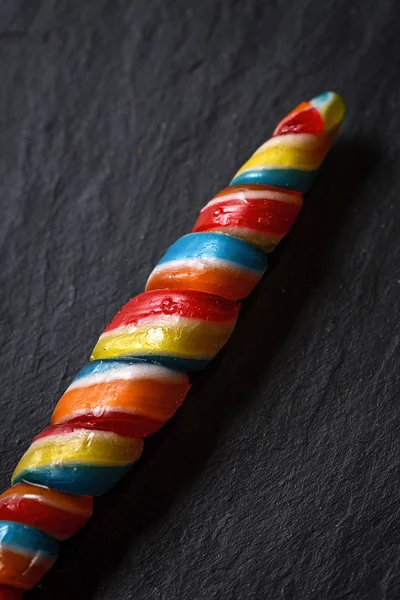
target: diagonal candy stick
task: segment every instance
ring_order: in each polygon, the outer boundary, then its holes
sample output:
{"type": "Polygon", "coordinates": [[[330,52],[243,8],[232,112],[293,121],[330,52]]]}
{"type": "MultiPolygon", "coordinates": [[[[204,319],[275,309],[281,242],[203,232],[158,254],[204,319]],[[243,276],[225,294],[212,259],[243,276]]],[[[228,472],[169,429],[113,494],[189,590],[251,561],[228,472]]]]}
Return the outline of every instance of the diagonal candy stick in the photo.
{"type": "Polygon", "coordinates": [[[149,276],[145,292],[129,301],[119,312],[99,338],[89,362],[78,374],[56,406],[50,426],[37,436],[18,464],[12,477],[12,487],[0,496],[0,600],[18,600],[24,591],[33,587],[57,559],[59,541],[71,536],[85,524],[92,514],[93,495],[104,494],[120,480],[141,455],[144,437],[154,434],[169,420],[183,401],[190,387],[187,373],[202,369],[221,350],[234,329],[239,309],[237,301],[247,296],[262,277],[267,267],[267,255],[290,230],[303,204],[303,193],[308,190],[343,120],[345,109],[342,99],[334,93],[326,92],[310,101],[301,104],[279,123],[271,139],[264,143],[235,175],[230,185],[219,193],[202,209],[191,234],[182,237],[170,247],[149,276]]]}

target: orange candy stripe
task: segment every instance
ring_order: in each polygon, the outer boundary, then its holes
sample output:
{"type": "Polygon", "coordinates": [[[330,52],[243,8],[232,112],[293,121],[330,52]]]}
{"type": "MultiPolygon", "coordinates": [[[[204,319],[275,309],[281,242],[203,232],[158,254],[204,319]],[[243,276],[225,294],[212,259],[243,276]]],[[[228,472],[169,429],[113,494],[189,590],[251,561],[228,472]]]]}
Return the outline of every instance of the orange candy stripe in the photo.
{"type": "Polygon", "coordinates": [[[127,411],[132,413],[149,417],[156,420],[165,421],[169,419],[181,404],[189,388],[186,378],[182,383],[165,383],[161,381],[141,379],[124,380],[119,380],[74,388],[64,394],[59,401],[54,411],[51,423],[56,424],[67,422],[74,419],[77,411],[86,411],[95,415],[104,412],[127,411]]]}
{"type": "Polygon", "coordinates": [[[21,554],[13,551],[4,546],[0,546],[0,584],[4,585],[28,590],[35,586],[43,576],[53,565],[56,559],[43,559],[40,561],[32,561],[32,557],[28,554],[21,554]]]}
{"type": "Polygon", "coordinates": [[[262,273],[252,273],[243,269],[232,269],[228,267],[215,266],[207,265],[204,269],[191,266],[174,267],[172,262],[166,264],[166,268],[154,273],[150,278],[146,287],[146,291],[158,289],[170,289],[193,290],[205,292],[226,298],[230,300],[239,300],[249,295],[260,280],[262,273]]]}

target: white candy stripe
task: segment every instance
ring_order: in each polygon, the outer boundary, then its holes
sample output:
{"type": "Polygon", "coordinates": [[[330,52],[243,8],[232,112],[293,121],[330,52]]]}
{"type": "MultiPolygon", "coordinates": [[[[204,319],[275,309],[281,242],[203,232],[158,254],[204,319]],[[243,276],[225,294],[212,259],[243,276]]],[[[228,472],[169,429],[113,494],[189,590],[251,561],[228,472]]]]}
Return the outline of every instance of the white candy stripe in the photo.
{"type": "Polygon", "coordinates": [[[235,321],[235,317],[223,320],[212,320],[184,317],[178,314],[169,315],[161,312],[158,314],[152,314],[142,318],[138,323],[123,325],[109,330],[102,333],[99,340],[103,340],[112,337],[112,338],[127,334],[134,333],[137,331],[148,331],[149,327],[154,330],[162,328],[163,329],[178,325],[181,330],[185,329],[192,330],[202,325],[220,328],[235,321]]]}
{"type": "Polygon", "coordinates": [[[81,377],[73,381],[66,391],[95,385],[120,380],[132,380],[155,379],[173,383],[179,383],[185,380],[184,375],[162,366],[153,364],[138,364],[116,366],[115,368],[81,377]]]}
{"type": "MultiPolygon", "coordinates": [[[[242,200],[244,203],[249,200],[272,200],[284,202],[292,204],[301,205],[302,203],[302,197],[298,195],[286,193],[282,191],[268,190],[259,191],[251,190],[244,190],[239,191],[232,191],[232,193],[228,193],[214,198],[206,204],[200,212],[204,211],[209,207],[218,204],[222,202],[242,200]]],[[[232,188],[234,190],[233,185],[232,188]]]]}
{"type": "Polygon", "coordinates": [[[269,233],[264,232],[253,229],[238,227],[225,227],[220,229],[218,228],[209,231],[216,232],[222,232],[233,237],[240,237],[240,239],[247,238],[252,238],[257,237],[257,239],[262,240],[268,241],[269,240],[278,242],[277,241],[281,240],[284,236],[283,234],[279,234],[269,233]]]}
{"type": "Polygon", "coordinates": [[[31,566],[34,562],[35,565],[40,564],[42,560],[46,560],[46,564],[49,561],[55,562],[55,558],[52,554],[37,550],[33,548],[30,550],[26,548],[23,548],[17,545],[4,543],[2,540],[1,544],[3,549],[22,555],[31,560],[31,566]],[[34,560],[31,559],[34,555],[34,560]]]}
{"type": "Polygon", "coordinates": [[[155,275],[171,269],[176,269],[185,268],[192,269],[197,272],[200,271],[205,271],[210,268],[216,268],[233,270],[241,272],[245,271],[251,274],[259,275],[262,272],[260,271],[249,268],[239,263],[213,257],[192,258],[172,260],[157,266],[153,269],[148,281],[155,275]]]}
{"type": "Polygon", "coordinates": [[[252,166],[245,169],[240,169],[240,175],[241,177],[244,173],[257,171],[261,170],[262,171],[270,171],[268,170],[277,171],[275,170],[282,171],[286,170],[289,171],[302,171],[305,173],[311,173],[316,169],[313,167],[311,168],[303,166],[283,165],[274,166],[276,165],[258,165],[256,166],[252,166]]]}
{"type": "Polygon", "coordinates": [[[290,134],[278,135],[269,139],[256,150],[253,156],[272,147],[281,147],[279,146],[287,147],[300,148],[306,151],[312,151],[318,149],[326,144],[325,136],[302,133],[298,134],[290,134]]]}
{"type": "Polygon", "coordinates": [[[114,432],[108,431],[103,431],[91,429],[87,429],[79,427],[79,428],[63,434],[54,433],[33,441],[26,453],[31,454],[32,450],[35,450],[41,446],[47,445],[51,443],[53,445],[60,445],[60,447],[71,438],[85,438],[89,435],[95,435],[97,439],[101,438],[109,443],[111,443],[112,438],[119,438],[124,437],[114,432]]]}

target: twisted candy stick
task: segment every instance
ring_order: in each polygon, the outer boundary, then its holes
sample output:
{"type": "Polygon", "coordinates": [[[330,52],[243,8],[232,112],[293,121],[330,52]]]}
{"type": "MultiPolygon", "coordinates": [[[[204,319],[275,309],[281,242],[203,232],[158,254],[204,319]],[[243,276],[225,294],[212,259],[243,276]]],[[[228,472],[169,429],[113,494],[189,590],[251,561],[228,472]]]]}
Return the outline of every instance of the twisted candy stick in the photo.
{"type": "Polygon", "coordinates": [[[142,452],[143,438],[159,430],[181,404],[189,388],[188,372],[202,369],[223,347],[233,330],[238,314],[237,301],[250,293],[267,269],[267,255],[290,229],[303,203],[302,193],[308,190],[343,119],[345,109],[342,98],[328,91],[309,102],[301,104],[279,124],[270,140],[263,144],[238,172],[230,184],[203,208],[191,234],[184,236],[171,246],[150,275],[145,292],[129,301],[114,318],[98,340],[89,363],[80,371],[55,408],[50,427],[38,435],[17,466],[12,477],[13,486],[0,496],[0,600],[21,598],[23,591],[34,586],[55,561],[58,551],[58,541],[71,536],[86,523],[92,512],[92,496],[104,493],[119,481],[142,452]]]}

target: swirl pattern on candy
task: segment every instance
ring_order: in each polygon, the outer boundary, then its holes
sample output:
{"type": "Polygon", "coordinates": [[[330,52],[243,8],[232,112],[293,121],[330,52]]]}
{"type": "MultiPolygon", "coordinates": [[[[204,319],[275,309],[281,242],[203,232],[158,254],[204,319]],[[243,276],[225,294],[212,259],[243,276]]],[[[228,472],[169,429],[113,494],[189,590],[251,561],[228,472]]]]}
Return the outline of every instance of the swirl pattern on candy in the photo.
{"type": "Polygon", "coordinates": [[[213,294],[232,300],[238,300],[247,296],[259,281],[263,275],[267,266],[267,260],[265,254],[254,246],[234,237],[212,233],[194,233],[184,236],[171,246],[150,275],[147,283],[146,290],[160,289],[172,289],[195,290],[213,294]]]}
{"type": "Polygon", "coordinates": [[[34,586],[54,563],[58,555],[59,545],[57,541],[35,528],[30,527],[17,522],[0,521],[0,580],[2,584],[12,586],[26,590],[34,586]]]}
{"type": "Polygon", "coordinates": [[[230,185],[251,184],[259,184],[284,188],[304,193],[311,187],[318,169],[326,155],[344,117],[345,107],[341,98],[332,92],[326,92],[307,102],[303,102],[278,124],[271,138],[261,146],[236,174],[230,185]]]}
{"type": "Polygon", "coordinates": [[[37,529],[58,540],[64,540],[73,535],[86,524],[92,514],[93,506],[93,499],[89,496],[69,495],[47,488],[22,483],[18,483],[4,492],[0,497],[0,521],[7,521],[18,522],[37,529]]]}
{"type": "Polygon", "coordinates": [[[202,369],[210,362],[224,345],[232,332],[238,316],[238,307],[236,303],[214,295],[196,291],[182,290],[174,291],[154,290],[138,295],[127,303],[114,318],[99,339],[93,351],[91,359],[140,358],[156,362],[175,369],[187,372],[202,369]]]}
{"type": "Polygon", "coordinates": [[[49,427],[37,436],[18,464],[12,476],[12,483],[27,482],[48,487],[61,492],[83,495],[99,495],[106,492],[117,483],[141,455],[143,444],[142,440],[123,436],[112,430],[111,426],[100,422],[93,424],[62,424],[49,427]]]}
{"type": "Polygon", "coordinates": [[[145,437],[156,432],[169,420],[180,405],[189,389],[189,380],[187,375],[155,363],[147,363],[143,361],[94,360],[85,366],[78,374],[58,403],[52,416],[52,426],[64,423],[108,423],[122,435],[137,438],[145,437]]]}
{"type": "Polygon", "coordinates": [[[234,238],[239,238],[256,247],[260,248],[265,252],[272,252],[277,244],[290,230],[303,204],[303,199],[300,193],[288,190],[284,190],[270,186],[254,185],[248,184],[227,187],[219,193],[202,209],[193,229],[194,232],[204,232],[223,233],[234,238]]]}
{"type": "Polygon", "coordinates": [[[279,123],[272,136],[236,174],[230,185],[219,193],[202,209],[191,234],[185,235],[169,248],[150,275],[145,292],[132,299],[121,309],[101,335],[94,349],[89,363],[83,367],[57,404],[49,427],[37,436],[18,464],[12,476],[13,486],[0,496],[0,600],[20,600],[23,591],[33,587],[56,560],[59,542],[77,532],[91,516],[94,495],[105,493],[120,480],[141,455],[144,437],[155,433],[167,422],[182,403],[190,387],[187,373],[204,368],[224,346],[235,326],[239,308],[237,301],[247,296],[262,277],[267,267],[267,255],[291,228],[303,204],[302,193],[308,190],[344,116],[345,107],[342,98],[331,92],[327,92],[301,104],[279,123]]]}

